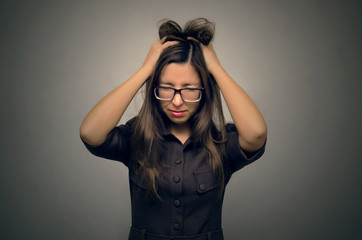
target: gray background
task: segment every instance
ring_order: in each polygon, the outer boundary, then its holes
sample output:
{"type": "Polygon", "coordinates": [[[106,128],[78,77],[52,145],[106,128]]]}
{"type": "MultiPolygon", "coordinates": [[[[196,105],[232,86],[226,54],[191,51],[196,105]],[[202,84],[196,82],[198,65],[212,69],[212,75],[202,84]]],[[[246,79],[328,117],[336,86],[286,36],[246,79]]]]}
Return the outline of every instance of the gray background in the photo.
{"type": "MultiPolygon", "coordinates": [[[[271,1],[267,0],[253,1],[145,1],[0,1],[0,65],[1,93],[0,232],[0,239],[126,239],[130,225],[130,206],[127,171],[123,164],[95,157],[86,150],[79,138],[79,126],[86,113],[106,94],[131,76],[141,66],[150,46],[157,38],[157,22],[163,18],[171,18],[183,25],[187,20],[197,17],[206,17],[216,23],[215,49],[225,69],[252,97],[264,115],[269,128],[267,150],[262,158],[234,175],[228,186],[224,204],[223,225],[226,239],[362,239],[361,192],[361,94],[362,60],[361,1],[271,1]]],[[[142,102],[142,96],[138,95],[120,122],[125,121],[136,114],[142,102]]]]}

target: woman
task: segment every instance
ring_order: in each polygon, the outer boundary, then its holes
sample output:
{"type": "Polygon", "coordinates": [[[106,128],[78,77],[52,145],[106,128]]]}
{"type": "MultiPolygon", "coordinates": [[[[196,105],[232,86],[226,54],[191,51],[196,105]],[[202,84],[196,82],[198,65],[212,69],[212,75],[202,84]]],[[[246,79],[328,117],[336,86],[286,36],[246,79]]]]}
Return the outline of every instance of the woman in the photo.
{"type": "Polygon", "coordinates": [[[225,186],[234,172],[261,157],[265,148],[267,129],[263,116],[247,94],[223,69],[210,42],[214,33],[214,24],[203,18],[188,21],[183,29],[174,21],[165,21],[159,28],[160,39],[153,44],[141,68],[129,79],[107,95],[87,114],[80,127],[80,136],[88,150],[96,156],[121,161],[129,168],[129,178],[132,212],[132,224],[129,239],[178,239],[223,239],[221,224],[221,212],[225,186]],[[116,126],[133,98],[145,82],[145,99],[138,116],[123,125],[116,126]],[[224,98],[235,124],[225,125],[221,101],[220,90],[224,98]]]}

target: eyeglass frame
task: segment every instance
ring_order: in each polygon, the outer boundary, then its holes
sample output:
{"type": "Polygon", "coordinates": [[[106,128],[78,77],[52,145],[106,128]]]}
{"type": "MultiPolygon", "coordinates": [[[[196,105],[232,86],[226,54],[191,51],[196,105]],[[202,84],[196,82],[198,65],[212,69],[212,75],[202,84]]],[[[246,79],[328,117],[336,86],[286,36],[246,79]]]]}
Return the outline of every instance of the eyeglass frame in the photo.
{"type": "Polygon", "coordinates": [[[156,98],[157,99],[163,101],[172,101],[177,93],[179,93],[181,98],[184,102],[198,102],[200,101],[202,97],[202,93],[204,89],[205,88],[187,88],[177,89],[170,87],[163,87],[157,86],[159,87],[154,87],[154,94],[156,98]],[[182,90],[199,90],[200,92],[200,96],[198,100],[185,100],[182,95],[182,90]],[[169,99],[165,99],[158,97],[156,92],[158,88],[171,89],[174,91],[173,97],[169,99]]]}

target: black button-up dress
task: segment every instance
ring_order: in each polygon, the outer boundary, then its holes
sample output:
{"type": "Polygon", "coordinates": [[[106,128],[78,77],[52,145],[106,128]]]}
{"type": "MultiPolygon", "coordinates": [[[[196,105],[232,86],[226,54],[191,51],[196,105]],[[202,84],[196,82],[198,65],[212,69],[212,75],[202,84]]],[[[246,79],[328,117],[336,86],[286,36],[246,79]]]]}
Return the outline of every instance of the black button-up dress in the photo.
{"type": "MultiPolygon", "coordinates": [[[[144,182],[137,177],[132,168],[131,150],[131,120],[125,124],[115,127],[108,135],[105,141],[100,146],[91,146],[82,140],[89,151],[93,154],[100,157],[119,161],[129,167],[129,179],[132,213],[132,227],[149,233],[170,236],[191,236],[221,230],[223,195],[219,197],[219,187],[217,179],[210,167],[207,160],[207,154],[200,145],[194,144],[190,138],[183,145],[166,127],[161,134],[167,141],[163,160],[166,166],[163,173],[167,181],[157,182],[157,191],[162,200],[151,199],[147,194],[144,182]]],[[[226,144],[226,154],[223,159],[225,178],[225,187],[233,173],[261,157],[265,151],[265,146],[253,153],[247,153],[240,148],[238,141],[238,135],[234,125],[228,125],[227,130],[228,140],[226,144]]]]}

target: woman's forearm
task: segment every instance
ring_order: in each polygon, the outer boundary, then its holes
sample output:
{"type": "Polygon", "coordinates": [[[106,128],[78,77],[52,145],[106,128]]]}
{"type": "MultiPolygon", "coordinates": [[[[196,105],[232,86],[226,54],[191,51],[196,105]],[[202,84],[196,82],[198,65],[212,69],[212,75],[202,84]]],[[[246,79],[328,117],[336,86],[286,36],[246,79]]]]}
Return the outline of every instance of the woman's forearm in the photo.
{"type": "Polygon", "coordinates": [[[255,151],[261,148],[265,141],[267,134],[267,127],[264,118],[252,100],[248,95],[227,73],[222,67],[218,59],[212,44],[206,46],[201,44],[201,46],[209,72],[213,75],[222,93],[229,110],[237,129],[239,136],[239,143],[242,148],[247,151],[255,151]]]}
{"type": "Polygon", "coordinates": [[[219,66],[214,68],[212,73],[219,86],[239,134],[239,142],[242,148],[248,151],[254,151],[259,149],[264,143],[266,138],[267,132],[267,127],[264,119],[262,115],[255,104],[245,91],[231,78],[221,66],[219,66]]]}
{"type": "Polygon", "coordinates": [[[91,145],[98,145],[103,143],[109,133],[118,123],[132,100],[138,91],[149,76],[150,74],[150,70],[144,67],[135,73],[131,78],[113,90],[99,101],[89,112],[84,119],[80,127],[80,135],[84,141],[91,145]]]}
{"type": "Polygon", "coordinates": [[[177,41],[169,41],[165,43],[163,38],[162,40],[158,40],[152,44],[147,56],[140,70],[129,79],[121,85],[113,90],[97,103],[84,119],[80,127],[80,135],[84,141],[91,145],[98,145],[103,143],[110,131],[116,126],[134,97],[143,84],[151,74],[162,51],[167,48],[178,43],[177,41]]]}

